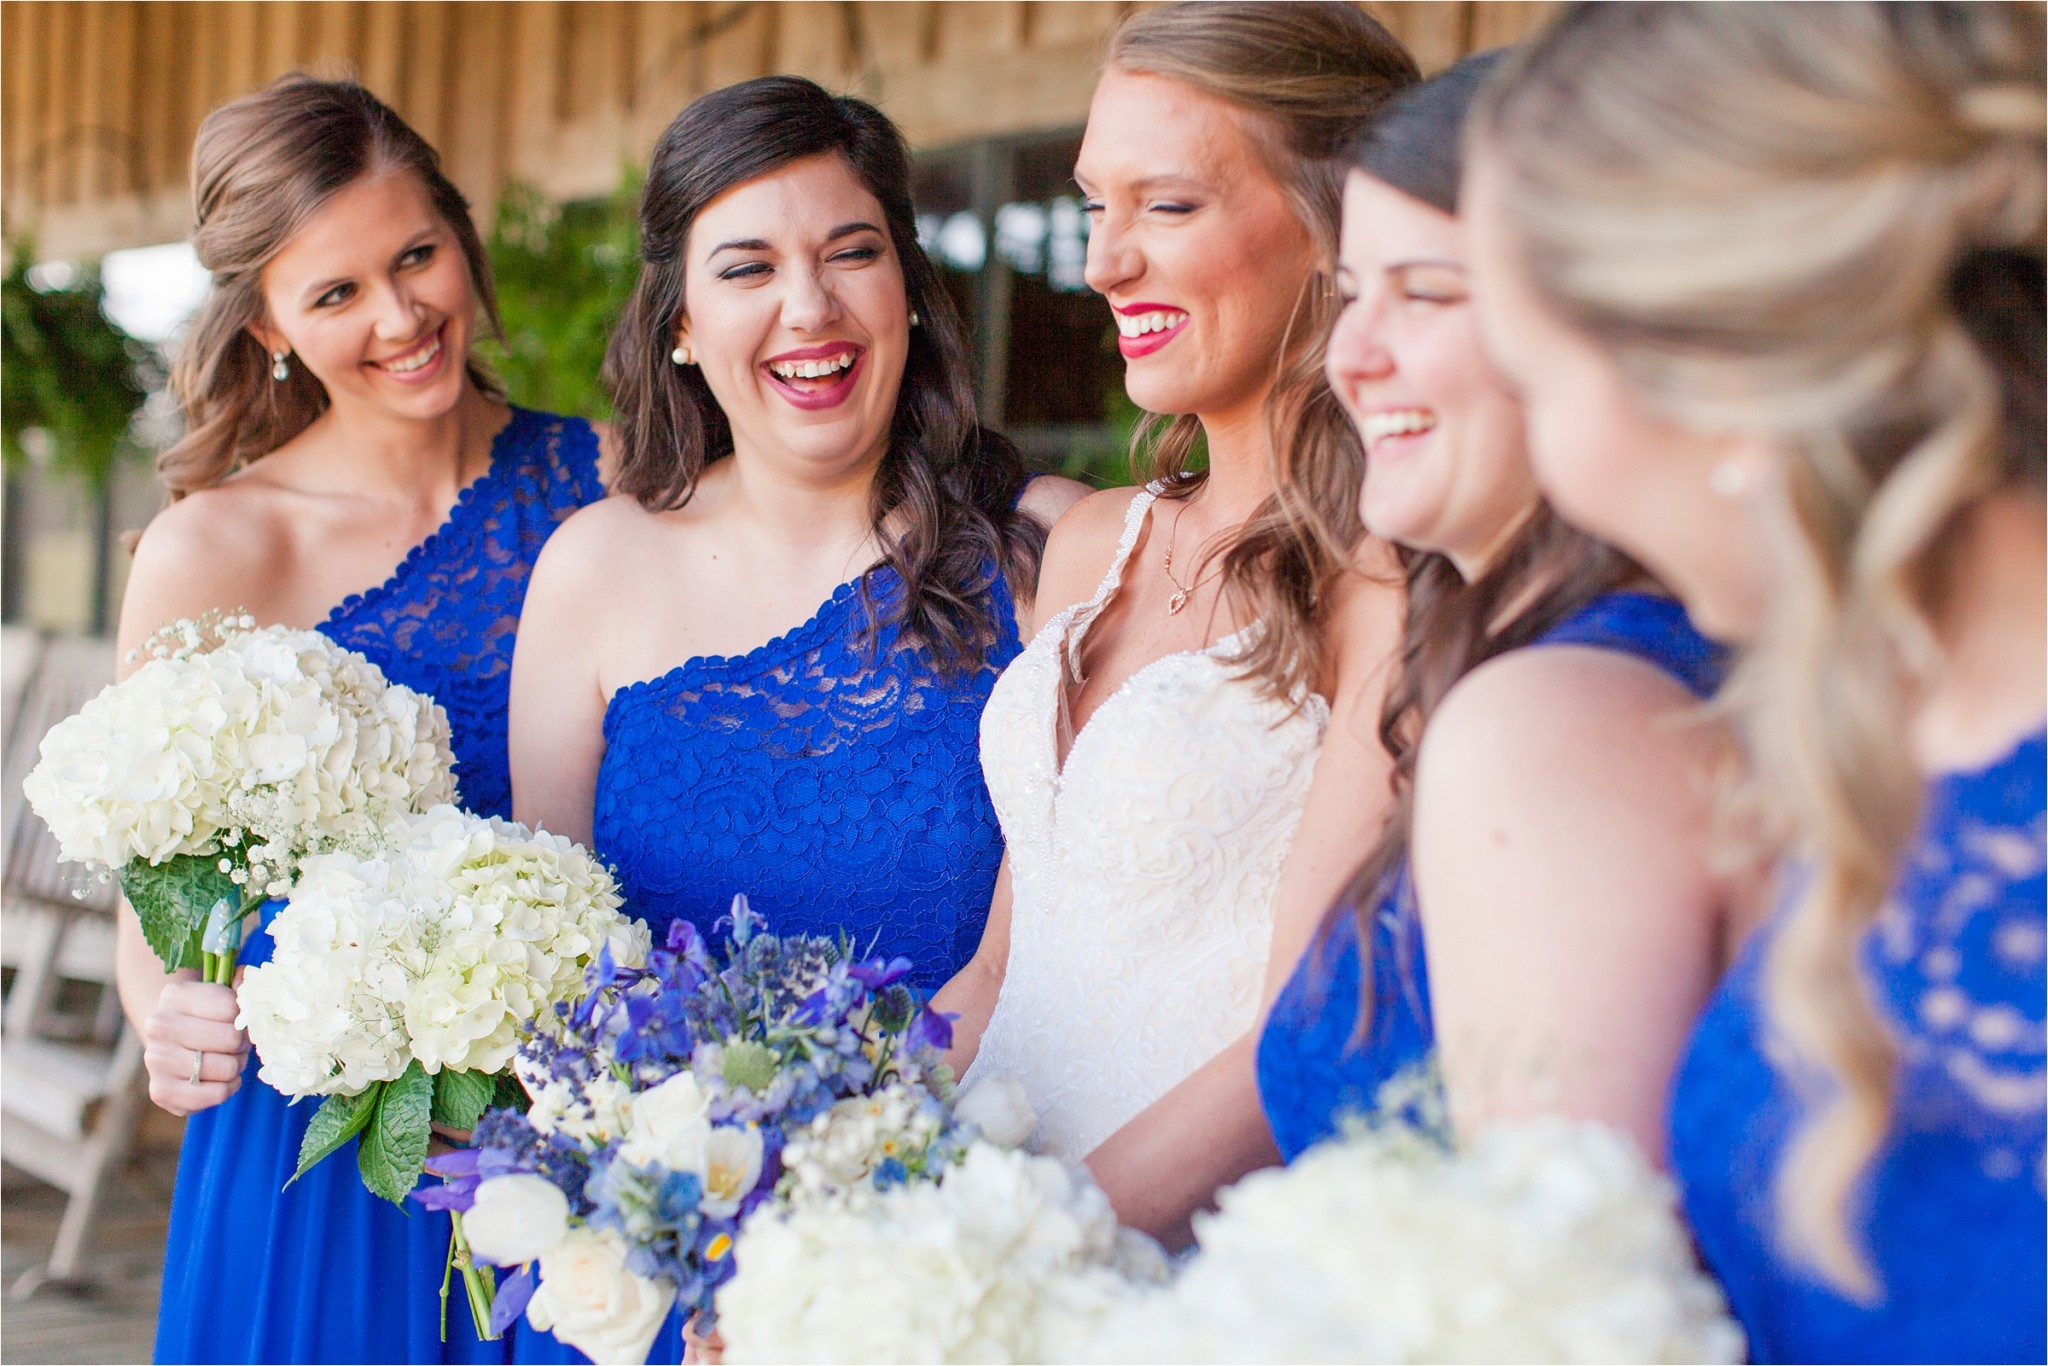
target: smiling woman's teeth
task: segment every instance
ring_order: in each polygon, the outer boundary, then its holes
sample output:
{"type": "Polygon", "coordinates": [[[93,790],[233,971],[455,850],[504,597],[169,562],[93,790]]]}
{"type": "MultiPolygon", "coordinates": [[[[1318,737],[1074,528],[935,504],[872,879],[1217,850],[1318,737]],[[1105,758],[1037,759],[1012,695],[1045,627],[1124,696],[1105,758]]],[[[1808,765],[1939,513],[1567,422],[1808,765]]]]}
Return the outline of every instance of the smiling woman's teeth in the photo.
{"type": "Polygon", "coordinates": [[[1361,435],[1368,447],[1386,437],[1422,433],[1433,429],[1437,422],[1434,414],[1426,410],[1414,409],[1370,413],[1363,419],[1361,435]]]}
{"type": "Polygon", "coordinates": [[[1182,323],[1188,316],[1185,312],[1174,310],[1157,310],[1137,315],[1116,314],[1116,324],[1121,335],[1128,337],[1138,337],[1154,332],[1167,330],[1182,323]]]}
{"type": "Polygon", "coordinates": [[[778,377],[784,379],[827,377],[851,366],[856,356],[850,352],[820,360],[770,362],[769,369],[778,377]]]}
{"type": "Polygon", "coordinates": [[[441,353],[441,341],[437,337],[431,344],[405,359],[383,362],[381,367],[390,372],[402,374],[416,371],[431,362],[441,353]]]}

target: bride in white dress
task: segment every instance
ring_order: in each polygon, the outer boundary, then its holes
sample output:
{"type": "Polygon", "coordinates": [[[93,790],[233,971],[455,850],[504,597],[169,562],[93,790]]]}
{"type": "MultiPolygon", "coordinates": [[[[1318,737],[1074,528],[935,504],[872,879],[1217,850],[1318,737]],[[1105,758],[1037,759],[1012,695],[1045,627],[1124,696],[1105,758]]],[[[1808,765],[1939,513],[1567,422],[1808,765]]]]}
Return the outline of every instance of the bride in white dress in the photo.
{"type": "Polygon", "coordinates": [[[1259,1017],[1387,812],[1387,760],[1375,733],[1383,682],[1400,627],[1400,581],[1387,548],[1364,538],[1355,512],[1361,449],[1321,377],[1322,342],[1336,307],[1325,275],[1337,223],[1339,172],[1324,165],[1416,68],[1395,38],[1348,4],[1273,6],[1212,3],[1141,12],[1120,28],[1096,93],[1076,173],[1092,218],[1086,278],[1116,311],[1130,397],[1149,412],[1177,415],[1154,450],[1161,476],[1146,488],[1104,491],[1077,505],[1051,534],[1037,597],[1039,631],[997,684],[982,720],[983,767],[1009,850],[981,950],[936,1002],[959,1015],[953,1061],[968,1077],[1016,1077],[1038,1117],[1032,1147],[1089,1165],[1124,1221],[1176,1246],[1187,1241],[1189,1216],[1245,1171],[1277,1160],[1253,1084],[1252,1045],[1259,1017]],[[1184,473],[1197,438],[1207,440],[1207,473],[1184,473]]]}

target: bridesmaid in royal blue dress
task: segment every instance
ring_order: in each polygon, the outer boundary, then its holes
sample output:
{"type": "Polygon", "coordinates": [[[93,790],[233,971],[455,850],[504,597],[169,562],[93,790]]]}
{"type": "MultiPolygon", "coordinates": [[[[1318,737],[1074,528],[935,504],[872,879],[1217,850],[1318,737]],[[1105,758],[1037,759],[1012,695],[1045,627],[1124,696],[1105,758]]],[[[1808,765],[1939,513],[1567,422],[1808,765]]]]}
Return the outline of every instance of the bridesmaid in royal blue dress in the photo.
{"type": "Polygon", "coordinates": [[[2048,1352],[2043,1146],[2048,1146],[2048,888],[2043,698],[2048,685],[2048,512],[2044,511],[2043,24],[2036,7],[1850,4],[1758,12],[1742,6],[1585,7],[1538,44],[1491,112],[1472,189],[1491,334],[1529,394],[1545,484],[1573,519],[1632,548],[1679,586],[1694,616],[1754,645],[1741,698],[1759,772],[1749,808],[1784,837],[1777,912],[1742,948],[1694,1031],[1671,1101],[1670,1152],[1700,1248],[1764,1361],[2041,1361],[2048,1352]]]}
{"type": "MultiPolygon", "coordinates": [[[[780,932],[846,933],[866,951],[910,957],[925,990],[943,984],[975,951],[1001,864],[1001,836],[980,774],[977,721],[996,674],[1019,651],[1019,601],[1032,591],[1046,521],[1085,490],[1064,480],[1027,480],[1014,447],[976,424],[961,326],[916,239],[905,145],[876,109],[795,78],[763,78],[706,95],[681,112],[655,147],[641,203],[643,271],[608,355],[623,454],[614,496],[571,519],[536,568],[515,669],[511,755],[518,815],[591,842],[617,869],[631,909],[656,931],[683,917],[710,935],[739,892],[780,932]]],[[[548,1336],[524,1332],[522,1360],[580,1360],[548,1336]]],[[[653,1351],[674,1361],[681,1346],[673,1317],[653,1351]]]]}
{"type": "Polygon", "coordinates": [[[1522,410],[1487,360],[1476,331],[1457,196],[1460,137],[1466,111],[1499,54],[1474,57],[1398,97],[1357,149],[1345,196],[1338,281],[1346,302],[1328,347],[1328,374],[1368,448],[1360,511],[1369,529],[1409,547],[1408,614],[1400,672],[1387,693],[1380,732],[1393,758],[1396,805],[1389,827],[1272,1005],[1258,1046],[1258,1083],[1277,1147],[1288,1160],[1339,1131],[1346,1117],[1391,1113],[1430,1123],[1448,1111],[1458,1129],[1540,1111],[1608,1122],[1658,1153],[1665,1088],[1688,1024],[1718,970],[1717,933],[1732,897],[1707,864],[1706,778],[1722,747],[1716,727],[1675,727],[1720,681],[1719,654],[1629,559],[1562,524],[1539,497],[1524,444],[1522,410]]]}
{"type": "MultiPolygon", "coordinates": [[[[373,660],[394,680],[431,693],[449,712],[462,800],[481,813],[510,814],[505,734],[511,657],[527,576],[545,539],[573,510],[602,496],[596,435],[585,421],[507,408],[497,385],[467,359],[479,320],[496,327],[489,278],[467,210],[423,141],[361,87],[292,77],[214,112],[203,124],[194,158],[197,251],[215,283],[182,348],[174,378],[188,434],[160,463],[175,501],[142,536],[122,611],[121,638],[130,646],[167,619],[244,606],[260,620],[313,627],[373,660]]],[[[253,1076],[230,989],[165,975],[124,916],[120,982],[125,1005],[144,1030],[152,1098],[174,1113],[188,1114],[167,1243],[155,1357],[166,1362],[406,1362],[505,1359],[506,1344],[478,1342],[459,1300],[443,1337],[439,1288],[451,1230],[446,1215],[388,1204],[364,1189],[350,1149],[335,1154],[286,1189],[314,1104],[295,1105],[253,1076]]],[[[258,928],[243,949],[245,965],[266,960],[270,939],[258,928]]]]}

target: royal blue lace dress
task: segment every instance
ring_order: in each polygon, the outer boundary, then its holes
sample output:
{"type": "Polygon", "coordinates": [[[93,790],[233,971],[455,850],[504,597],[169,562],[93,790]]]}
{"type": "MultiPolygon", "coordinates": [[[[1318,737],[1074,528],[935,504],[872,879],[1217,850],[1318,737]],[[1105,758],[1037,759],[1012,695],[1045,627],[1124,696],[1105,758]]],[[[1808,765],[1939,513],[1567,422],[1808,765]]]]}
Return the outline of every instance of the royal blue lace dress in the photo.
{"type": "MultiPolygon", "coordinates": [[[[357,1170],[353,1140],[285,1190],[316,1101],[293,1104],[257,1078],[253,1059],[237,1094],[187,1121],[168,1232],[155,1356],[161,1362],[390,1362],[505,1361],[509,1344],[478,1342],[457,1284],[442,1341],[440,1289],[450,1233],[449,1217],[409,1204],[403,1210],[367,1193],[357,1170]]],[[[495,439],[491,467],[464,490],[445,523],[412,551],[384,585],[338,605],[318,629],[336,642],[365,654],[394,680],[433,695],[449,712],[462,802],[482,814],[510,816],[507,709],[514,640],[529,573],[546,538],[567,515],[602,496],[595,435],[585,421],[516,409],[495,439]]],[[[243,946],[242,963],[267,962],[272,942],[261,928],[243,946]]]]}
{"type": "MultiPolygon", "coordinates": [[[[1277,1147],[1287,1162],[1338,1130],[1345,1115],[1376,1113],[1382,1103],[1381,1088],[1426,1061],[1434,1045],[1423,935],[1405,862],[1371,915],[1372,1017],[1360,1034],[1361,966],[1359,919],[1351,903],[1339,905],[1276,999],[1257,1048],[1257,1077],[1263,1106],[1277,1147]]],[[[1693,629],[1680,603],[1644,593],[1612,593],[1591,601],[1524,648],[1572,644],[1611,650],[1651,662],[1702,699],[1718,688],[1725,668],[1722,652],[1693,629]]],[[[1406,1109],[1416,1097],[1388,1095],[1387,1102],[1406,1109]]]]}
{"type": "Polygon", "coordinates": [[[1881,1288],[1875,1303],[1858,1304],[1823,1283],[1778,1237],[1773,1177],[1804,1112],[1785,1070],[1798,1064],[1772,1025],[1758,985],[1776,922],[1750,937],[1698,1022],[1674,1087],[1669,1150],[1701,1253],[1725,1286],[1755,1361],[2042,1361],[2048,1354],[2048,1256],[2044,1256],[2044,1133],[2048,1133],[2048,1040],[2044,1040],[2044,996],[2048,996],[2048,830],[2048,737],[2038,731],[1987,767],[1938,777],[1927,790],[1919,835],[1905,858],[1893,899],[1863,943],[1861,962],[1870,996],[1900,1048],[1889,1133],[1852,1197],[1850,1226],[1881,1288]]]}
{"type": "MultiPolygon", "coordinates": [[[[855,583],[843,584],[808,622],[742,656],[692,659],[659,677],[623,688],[611,698],[604,719],[605,752],[594,793],[593,846],[616,868],[630,908],[660,937],[674,918],[689,919],[709,938],[740,892],[777,933],[849,933],[860,950],[911,958],[916,985],[933,992],[963,966],[978,947],[1003,847],[979,764],[978,722],[994,680],[1020,649],[1012,603],[1002,576],[991,571],[989,602],[1001,633],[978,670],[951,678],[936,670],[928,651],[902,642],[893,623],[881,626],[870,659],[859,638],[868,617],[855,583]]],[[[874,573],[877,611],[884,616],[901,589],[892,569],[874,573]]]]}
{"type": "MultiPolygon", "coordinates": [[[[841,586],[808,622],[744,655],[697,659],[613,694],[604,717],[605,752],[594,793],[593,847],[615,866],[631,912],[647,921],[658,941],[677,917],[692,921],[709,938],[740,892],[776,933],[848,934],[861,951],[910,958],[917,987],[933,992],[968,962],[979,945],[1003,851],[1000,829],[982,778],[978,722],[996,677],[1021,649],[1008,587],[991,565],[986,599],[1000,633],[979,669],[952,677],[939,672],[927,650],[902,640],[893,623],[878,629],[870,652],[861,642],[868,616],[855,582],[841,586]]],[[[585,1358],[546,1335],[527,1331],[517,1347],[522,1362],[577,1362],[585,1358]]],[[[886,566],[873,574],[877,614],[885,619],[901,585],[886,566]]],[[[672,1313],[649,1360],[680,1361],[680,1323],[672,1313]]]]}

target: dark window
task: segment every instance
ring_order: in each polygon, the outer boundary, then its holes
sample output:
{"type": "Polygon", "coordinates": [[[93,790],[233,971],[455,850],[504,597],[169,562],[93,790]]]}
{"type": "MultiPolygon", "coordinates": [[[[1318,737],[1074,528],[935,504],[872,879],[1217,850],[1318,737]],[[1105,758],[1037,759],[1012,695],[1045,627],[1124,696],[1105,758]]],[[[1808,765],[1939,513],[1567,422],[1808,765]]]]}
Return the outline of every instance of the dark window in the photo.
{"type": "Polygon", "coordinates": [[[920,239],[969,327],[985,421],[1008,432],[1038,467],[1125,483],[1121,441],[1129,425],[1112,319],[1105,302],[1088,288],[1083,277],[1088,226],[1071,173],[1081,143],[1078,129],[969,143],[920,155],[915,184],[920,239]]]}

